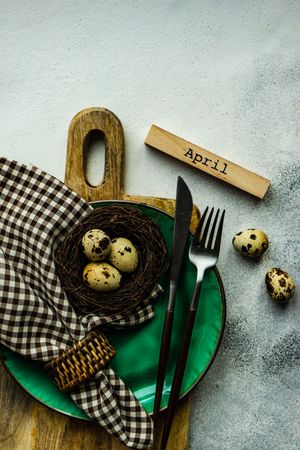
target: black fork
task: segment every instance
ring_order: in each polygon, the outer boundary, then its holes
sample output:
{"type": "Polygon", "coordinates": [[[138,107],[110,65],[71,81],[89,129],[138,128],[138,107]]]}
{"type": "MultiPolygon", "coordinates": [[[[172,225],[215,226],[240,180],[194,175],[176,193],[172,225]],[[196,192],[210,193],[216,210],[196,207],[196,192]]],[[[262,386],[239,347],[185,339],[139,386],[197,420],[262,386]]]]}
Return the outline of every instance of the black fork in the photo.
{"type": "Polygon", "coordinates": [[[225,211],[223,211],[218,224],[218,220],[221,211],[218,209],[212,222],[214,211],[213,207],[208,215],[208,209],[207,207],[202,216],[195,233],[189,251],[189,259],[197,267],[197,277],[193,295],[185,327],[185,330],[176,366],[168,405],[166,418],[161,443],[161,450],[166,448],[168,439],[175,414],[177,405],[180,395],[180,391],[183,379],[191,340],[200,294],[203,277],[206,270],[215,266],[218,260],[220,249],[221,240],[225,211]]]}

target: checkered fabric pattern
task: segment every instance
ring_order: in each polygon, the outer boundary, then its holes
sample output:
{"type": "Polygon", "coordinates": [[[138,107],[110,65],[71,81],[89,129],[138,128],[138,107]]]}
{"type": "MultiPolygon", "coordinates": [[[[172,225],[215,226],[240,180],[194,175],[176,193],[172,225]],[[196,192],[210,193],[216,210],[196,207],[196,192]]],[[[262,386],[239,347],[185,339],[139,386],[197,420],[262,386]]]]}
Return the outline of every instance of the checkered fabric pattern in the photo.
{"type": "MultiPolygon", "coordinates": [[[[141,305],[129,319],[119,314],[112,317],[102,317],[91,314],[80,316],[76,314],[63,290],[56,274],[53,253],[57,245],[75,223],[90,211],[91,207],[75,193],[70,190],[59,180],[33,166],[27,166],[0,157],[0,342],[14,351],[33,359],[48,361],[72,345],[74,341],[82,338],[91,330],[104,324],[115,326],[129,326],[142,323],[154,316],[150,299],[141,305]]],[[[116,437],[126,446],[139,449],[146,449],[152,444],[153,426],[151,419],[129,389],[110,367],[98,372],[93,380],[88,380],[74,390],[71,394],[72,399],[88,416],[97,421],[110,433],[116,437]]]]}

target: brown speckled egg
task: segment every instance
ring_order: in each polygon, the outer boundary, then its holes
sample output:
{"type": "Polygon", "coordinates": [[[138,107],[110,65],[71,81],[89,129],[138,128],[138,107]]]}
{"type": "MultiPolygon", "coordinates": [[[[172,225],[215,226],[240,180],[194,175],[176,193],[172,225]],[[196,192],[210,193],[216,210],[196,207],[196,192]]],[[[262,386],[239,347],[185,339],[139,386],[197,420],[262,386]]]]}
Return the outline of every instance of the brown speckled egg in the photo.
{"type": "Polygon", "coordinates": [[[243,231],[238,232],[233,238],[232,243],[235,249],[247,257],[253,258],[257,258],[261,256],[267,249],[269,245],[268,237],[264,232],[258,229],[250,228],[252,229],[247,229],[243,231]]]}
{"type": "Polygon", "coordinates": [[[119,270],[126,273],[135,271],[138,265],[138,253],[132,242],[128,239],[122,237],[118,237],[111,241],[111,251],[108,257],[108,261],[119,270]]]}
{"type": "Polygon", "coordinates": [[[282,270],[278,268],[271,268],[267,273],[265,279],[267,290],[272,299],[279,303],[287,303],[291,299],[294,294],[295,290],[295,285],[294,281],[291,276],[287,272],[282,270]]]}
{"type": "Polygon", "coordinates": [[[94,261],[103,261],[110,251],[111,245],[109,236],[103,231],[99,229],[91,229],[85,233],[82,240],[83,251],[89,260],[94,261]]]}
{"type": "Polygon", "coordinates": [[[121,279],[121,275],[119,271],[114,267],[107,263],[103,262],[91,262],[85,266],[83,274],[83,279],[86,285],[92,289],[98,291],[112,291],[117,289],[120,287],[121,279]]]}

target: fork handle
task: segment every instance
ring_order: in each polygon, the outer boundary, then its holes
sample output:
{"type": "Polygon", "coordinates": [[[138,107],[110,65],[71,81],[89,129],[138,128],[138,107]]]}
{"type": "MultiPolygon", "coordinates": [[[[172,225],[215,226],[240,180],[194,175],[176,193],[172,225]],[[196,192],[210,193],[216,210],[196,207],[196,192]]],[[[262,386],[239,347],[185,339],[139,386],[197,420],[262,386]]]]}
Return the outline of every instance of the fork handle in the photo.
{"type": "Polygon", "coordinates": [[[198,282],[195,287],[193,297],[189,311],[185,327],[185,330],[175,371],[171,390],[165,422],[160,449],[163,450],[166,448],[168,439],[176,411],[176,407],[180,396],[180,391],[184,375],[187,360],[192,336],[193,330],[201,288],[201,282],[198,282]]]}

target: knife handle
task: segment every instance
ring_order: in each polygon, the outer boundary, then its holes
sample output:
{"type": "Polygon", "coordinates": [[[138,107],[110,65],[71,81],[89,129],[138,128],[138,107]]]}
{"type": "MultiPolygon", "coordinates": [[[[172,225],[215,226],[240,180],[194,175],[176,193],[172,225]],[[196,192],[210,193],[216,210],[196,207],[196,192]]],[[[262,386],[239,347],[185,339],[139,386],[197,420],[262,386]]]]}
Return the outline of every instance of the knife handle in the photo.
{"type": "Polygon", "coordinates": [[[184,376],[193,331],[202,284],[202,281],[197,281],[194,291],[192,300],[185,326],[185,329],[177,361],[171,389],[163,433],[162,437],[160,450],[164,450],[166,448],[173,421],[176,411],[178,401],[180,397],[181,386],[184,376]]]}
{"type": "Polygon", "coordinates": [[[185,370],[188,355],[189,351],[195,319],[196,315],[196,309],[190,309],[188,315],[185,331],[175,371],[169,400],[167,411],[162,437],[160,450],[166,449],[168,439],[176,411],[177,404],[180,396],[180,392],[185,370]]]}
{"type": "Polygon", "coordinates": [[[171,337],[174,315],[174,310],[166,310],[163,332],[162,336],[157,374],[156,388],[154,406],[153,418],[154,424],[157,422],[158,416],[160,411],[160,407],[163,388],[167,366],[171,337]]]}

